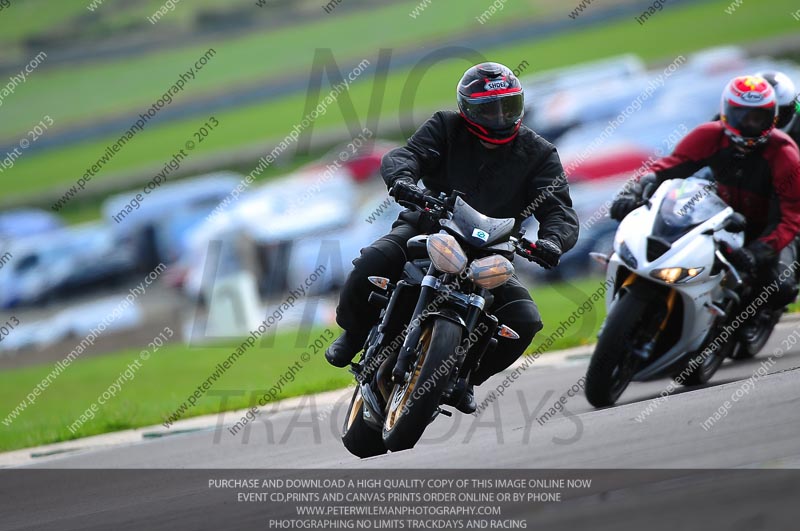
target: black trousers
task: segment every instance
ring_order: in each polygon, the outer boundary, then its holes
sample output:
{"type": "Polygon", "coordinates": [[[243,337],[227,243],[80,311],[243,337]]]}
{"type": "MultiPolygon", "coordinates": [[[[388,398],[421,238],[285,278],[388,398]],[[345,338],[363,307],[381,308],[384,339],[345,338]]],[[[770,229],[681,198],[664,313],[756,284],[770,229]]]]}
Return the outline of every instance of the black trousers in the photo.
{"type": "MultiPolygon", "coordinates": [[[[395,282],[400,279],[407,256],[406,242],[422,232],[410,222],[400,219],[393,224],[391,232],[361,250],[360,256],[353,261],[354,268],[344,283],[337,309],[337,323],[350,334],[356,336],[360,342],[365,340],[370,328],[379,320],[380,310],[367,303],[368,294],[374,289],[367,276],[383,276],[395,282]]],[[[499,338],[494,354],[484,359],[478,371],[472,375],[471,383],[479,385],[493,375],[507,368],[523,354],[535,335],[543,326],[539,312],[528,291],[515,276],[505,284],[493,290],[494,302],[488,310],[498,318],[499,322],[513,328],[521,337],[516,340],[499,338]]]]}

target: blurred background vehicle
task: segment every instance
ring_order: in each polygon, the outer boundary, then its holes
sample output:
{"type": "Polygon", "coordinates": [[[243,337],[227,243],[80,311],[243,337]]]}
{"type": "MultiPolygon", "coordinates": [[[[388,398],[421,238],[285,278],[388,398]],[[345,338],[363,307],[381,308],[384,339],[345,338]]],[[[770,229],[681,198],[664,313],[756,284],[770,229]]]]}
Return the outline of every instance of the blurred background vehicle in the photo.
{"type": "Polygon", "coordinates": [[[95,288],[119,281],[132,274],[136,267],[135,252],[131,245],[123,241],[103,222],[93,222],[74,226],[57,229],[43,234],[17,239],[10,243],[8,251],[13,258],[8,265],[0,269],[0,307],[5,308],[49,302],[60,296],[67,296],[89,288],[95,288]]]}
{"type": "Polygon", "coordinates": [[[11,240],[48,232],[63,227],[63,222],[55,215],[39,209],[31,208],[18,208],[0,212],[0,245],[8,245],[11,240]]]}

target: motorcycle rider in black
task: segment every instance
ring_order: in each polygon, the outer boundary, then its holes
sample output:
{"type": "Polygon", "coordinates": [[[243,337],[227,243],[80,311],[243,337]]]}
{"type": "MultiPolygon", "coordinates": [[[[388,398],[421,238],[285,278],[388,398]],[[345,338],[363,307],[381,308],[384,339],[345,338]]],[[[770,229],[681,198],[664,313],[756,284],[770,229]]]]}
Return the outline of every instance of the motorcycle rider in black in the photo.
{"type": "MultiPolygon", "coordinates": [[[[578,235],[578,220],[574,212],[564,171],[555,148],[521,123],[524,110],[523,90],[516,76],[506,67],[497,63],[483,63],[468,69],[458,84],[458,104],[460,112],[439,111],[418,129],[405,146],[388,152],[382,160],[381,173],[392,196],[398,201],[412,199],[425,193],[436,194],[458,190],[465,193],[464,200],[485,215],[498,218],[514,217],[518,227],[532,214],[539,222],[538,239],[533,243],[523,238],[523,242],[531,250],[531,259],[546,269],[557,267],[561,254],[574,246],[578,235]],[[420,179],[426,191],[417,187],[420,179]]],[[[346,367],[362,348],[370,329],[379,319],[379,310],[366,302],[373,285],[366,279],[370,276],[383,276],[395,281],[400,277],[406,260],[406,243],[414,235],[437,232],[439,228],[422,214],[406,210],[400,214],[389,233],[361,251],[343,287],[337,309],[337,322],[345,331],[326,351],[326,357],[333,366],[346,367]]],[[[528,291],[516,277],[494,291],[493,314],[503,323],[515,330],[521,337],[516,340],[499,338],[493,357],[484,360],[472,378],[464,397],[455,407],[466,414],[476,411],[472,385],[478,385],[509,366],[522,354],[543,325],[539,312],[528,291]]]]}

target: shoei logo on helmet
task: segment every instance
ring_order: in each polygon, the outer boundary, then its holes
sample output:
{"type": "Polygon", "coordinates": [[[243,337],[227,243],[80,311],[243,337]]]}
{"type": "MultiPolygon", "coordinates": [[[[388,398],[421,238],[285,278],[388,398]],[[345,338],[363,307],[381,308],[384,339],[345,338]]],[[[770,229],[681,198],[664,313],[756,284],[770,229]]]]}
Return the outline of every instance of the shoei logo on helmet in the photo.
{"type": "Polygon", "coordinates": [[[475,228],[473,231],[472,236],[481,240],[485,242],[487,242],[489,237],[487,233],[481,229],[475,228]]]}
{"type": "Polygon", "coordinates": [[[764,99],[764,95],[762,93],[755,91],[750,91],[742,94],[741,97],[743,101],[750,103],[756,103],[761,101],[764,99]]]}
{"type": "Polygon", "coordinates": [[[486,91],[499,90],[504,89],[509,87],[509,83],[504,79],[496,80],[486,83],[485,88],[486,91]]]}

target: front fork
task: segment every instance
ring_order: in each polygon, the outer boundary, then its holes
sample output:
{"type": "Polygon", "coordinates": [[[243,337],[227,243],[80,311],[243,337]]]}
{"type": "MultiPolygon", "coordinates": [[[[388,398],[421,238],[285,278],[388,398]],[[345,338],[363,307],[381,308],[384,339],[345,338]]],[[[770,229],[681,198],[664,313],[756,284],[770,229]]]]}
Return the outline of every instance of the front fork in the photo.
{"type": "MultiPolygon", "coordinates": [[[[633,349],[635,355],[645,362],[649,360],[658,341],[661,335],[666,328],[668,324],[676,303],[678,292],[672,287],[666,296],[664,313],[663,318],[659,321],[657,321],[657,325],[654,330],[648,330],[644,331],[644,336],[650,338],[640,347],[633,349]]],[[[636,282],[639,277],[634,273],[630,273],[622,285],[620,289],[629,288],[636,282]]]]}
{"type": "MultiPolygon", "coordinates": [[[[427,283],[423,283],[420,291],[420,295],[407,327],[408,332],[399,353],[398,358],[392,372],[392,381],[397,384],[402,383],[405,379],[408,372],[411,361],[414,359],[422,331],[422,323],[427,315],[432,310],[437,308],[429,309],[430,305],[434,302],[436,293],[435,287],[427,283]]],[[[431,263],[425,278],[429,278],[435,274],[435,268],[431,263]]]]}
{"type": "MultiPolygon", "coordinates": [[[[441,308],[451,295],[445,295],[437,288],[436,281],[431,281],[427,279],[433,279],[436,272],[435,267],[431,265],[421,287],[420,295],[411,317],[407,334],[392,373],[392,379],[394,383],[402,383],[406,379],[412,362],[416,356],[419,342],[422,332],[423,324],[430,314],[436,313],[455,322],[464,328],[465,333],[468,333],[476,328],[483,313],[483,305],[467,304],[462,300],[461,302],[466,308],[464,319],[454,311],[441,308]]],[[[486,290],[482,289],[474,295],[485,302],[486,290]]],[[[462,368],[466,352],[459,352],[458,366],[462,368]]],[[[488,345],[488,340],[481,344],[481,355],[488,345]]],[[[496,328],[496,319],[493,320],[496,328]]],[[[449,293],[453,293],[457,290],[453,290],[449,293]]],[[[464,296],[470,300],[469,296],[464,296]]]]}

